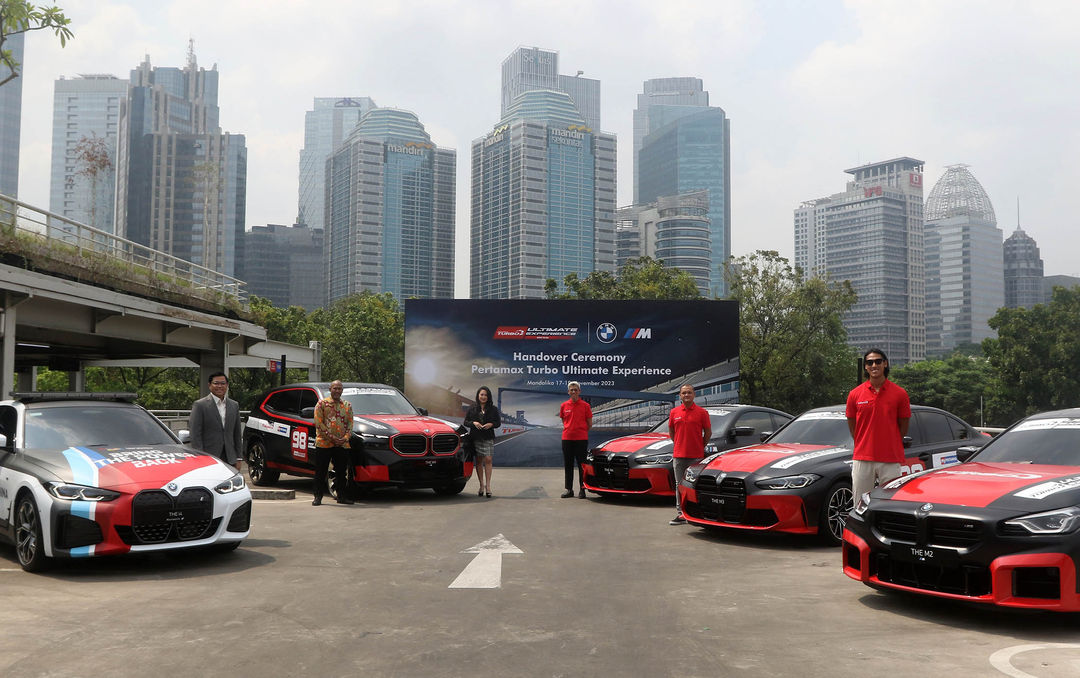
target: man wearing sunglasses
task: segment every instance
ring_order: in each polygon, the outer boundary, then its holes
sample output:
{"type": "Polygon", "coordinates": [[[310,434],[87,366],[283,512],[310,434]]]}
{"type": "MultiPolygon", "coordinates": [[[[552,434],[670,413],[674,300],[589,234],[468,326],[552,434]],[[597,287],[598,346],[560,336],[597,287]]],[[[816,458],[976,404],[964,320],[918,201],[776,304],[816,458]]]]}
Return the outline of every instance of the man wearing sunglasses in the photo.
{"type": "Polygon", "coordinates": [[[864,354],[864,370],[869,378],[849,393],[846,405],[846,416],[854,444],[852,475],[853,502],[857,505],[861,496],[872,491],[876,482],[884,483],[899,476],[904,455],[903,438],[907,435],[911,414],[909,395],[903,388],[888,380],[889,366],[886,354],[878,348],[872,348],[864,354]]]}

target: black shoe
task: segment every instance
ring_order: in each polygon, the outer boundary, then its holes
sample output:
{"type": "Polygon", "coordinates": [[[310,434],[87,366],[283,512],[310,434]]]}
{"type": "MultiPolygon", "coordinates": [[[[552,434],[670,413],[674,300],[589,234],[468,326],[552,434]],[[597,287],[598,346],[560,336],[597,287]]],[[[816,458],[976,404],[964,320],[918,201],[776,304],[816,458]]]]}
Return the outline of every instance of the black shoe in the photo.
{"type": "Polygon", "coordinates": [[[680,514],[670,521],[669,520],[669,525],[675,526],[678,525],[683,525],[687,523],[686,519],[680,514]]]}
{"type": "Polygon", "coordinates": [[[315,497],[312,502],[313,507],[314,506],[320,506],[322,501],[321,497],[315,497]]]}
{"type": "Polygon", "coordinates": [[[561,498],[571,498],[574,496],[574,492],[570,489],[568,489],[561,495],[561,498]]]}
{"type": "Polygon", "coordinates": [[[586,492],[584,488],[580,488],[579,492],[578,493],[578,498],[586,498],[586,492]]]}
{"type": "Polygon", "coordinates": [[[339,498],[335,501],[339,504],[344,504],[351,505],[355,503],[356,502],[352,499],[348,498],[339,498]]]}

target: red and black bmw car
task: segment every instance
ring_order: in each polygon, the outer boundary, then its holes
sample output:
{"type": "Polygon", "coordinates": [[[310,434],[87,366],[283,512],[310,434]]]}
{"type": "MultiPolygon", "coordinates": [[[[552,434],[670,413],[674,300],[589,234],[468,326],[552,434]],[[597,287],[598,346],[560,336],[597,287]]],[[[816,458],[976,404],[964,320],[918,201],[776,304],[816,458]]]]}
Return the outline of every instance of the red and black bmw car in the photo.
{"type": "Polygon", "coordinates": [[[1033,415],[1015,425],[979,450],[960,449],[961,464],[897,479],[864,496],[853,511],[843,535],[843,568],[846,575],[873,587],[1004,606],[1069,611],[1080,609],[1080,408],[1033,415]]]}
{"type": "MultiPolygon", "coordinates": [[[[430,488],[440,494],[455,494],[462,491],[472,473],[473,463],[465,458],[456,424],[431,416],[414,406],[395,388],[382,384],[346,383],[341,397],[353,405],[354,420],[350,457],[356,489],[360,490],[381,486],[395,486],[405,488],[430,488]]],[[[281,473],[313,477],[315,439],[314,408],[319,400],[329,395],[329,382],[285,385],[271,390],[262,396],[248,418],[244,433],[245,456],[252,481],[257,485],[270,485],[277,481],[281,473]]]]}
{"type": "MultiPolygon", "coordinates": [[[[843,405],[807,410],[763,443],[713,455],[688,469],[681,483],[683,513],[688,522],[701,527],[722,527],[803,534],[819,534],[828,543],[839,544],[847,515],[852,506],[851,469],[853,444],[843,405]]],[[[962,446],[983,445],[989,438],[953,415],[935,408],[913,405],[908,435],[904,441],[906,458],[901,470],[905,474],[956,462],[956,451],[962,446]]]]}
{"type": "MultiPolygon", "coordinates": [[[[675,485],[673,474],[672,444],[668,432],[668,422],[666,418],[645,432],[609,440],[590,450],[583,465],[586,489],[599,494],[647,494],[673,497],[675,485]]],[[[711,420],[712,437],[706,448],[709,454],[745,445],[761,440],[763,435],[771,434],[792,419],[792,415],[767,407],[733,404],[704,406],[711,420]]]]}

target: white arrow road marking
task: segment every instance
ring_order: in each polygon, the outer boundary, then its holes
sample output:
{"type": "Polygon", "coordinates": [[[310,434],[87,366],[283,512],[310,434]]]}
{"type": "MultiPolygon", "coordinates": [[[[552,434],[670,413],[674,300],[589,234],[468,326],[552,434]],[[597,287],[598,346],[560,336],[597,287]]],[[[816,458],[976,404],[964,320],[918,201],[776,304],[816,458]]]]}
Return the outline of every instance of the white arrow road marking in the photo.
{"type": "Polygon", "coordinates": [[[501,584],[501,563],[503,554],[524,554],[521,550],[510,542],[500,533],[494,537],[460,552],[478,554],[447,588],[499,588],[501,584]]]}
{"type": "Polygon", "coordinates": [[[991,665],[1003,674],[1015,678],[1038,678],[1015,667],[1011,663],[1012,658],[1018,654],[1030,651],[1048,649],[1067,649],[1080,648],[1080,644],[1066,643],[1045,643],[1043,644],[1031,644],[1012,646],[998,651],[992,654],[989,659],[991,665]]]}

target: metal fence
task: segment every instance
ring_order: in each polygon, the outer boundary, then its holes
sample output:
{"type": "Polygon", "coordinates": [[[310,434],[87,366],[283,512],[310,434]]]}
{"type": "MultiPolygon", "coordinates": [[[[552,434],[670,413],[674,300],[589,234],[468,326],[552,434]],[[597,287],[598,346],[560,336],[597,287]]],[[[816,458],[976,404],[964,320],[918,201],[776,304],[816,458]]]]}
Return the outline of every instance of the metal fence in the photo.
{"type": "Polygon", "coordinates": [[[212,300],[220,294],[242,303],[247,299],[243,281],[114,235],[108,232],[77,222],[0,194],[0,226],[13,229],[12,235],[35,238],[69,251],[76,257],[102,257],[127,265],[129,271],[152,278],[174,280],[193,295],[212,300]]]}

